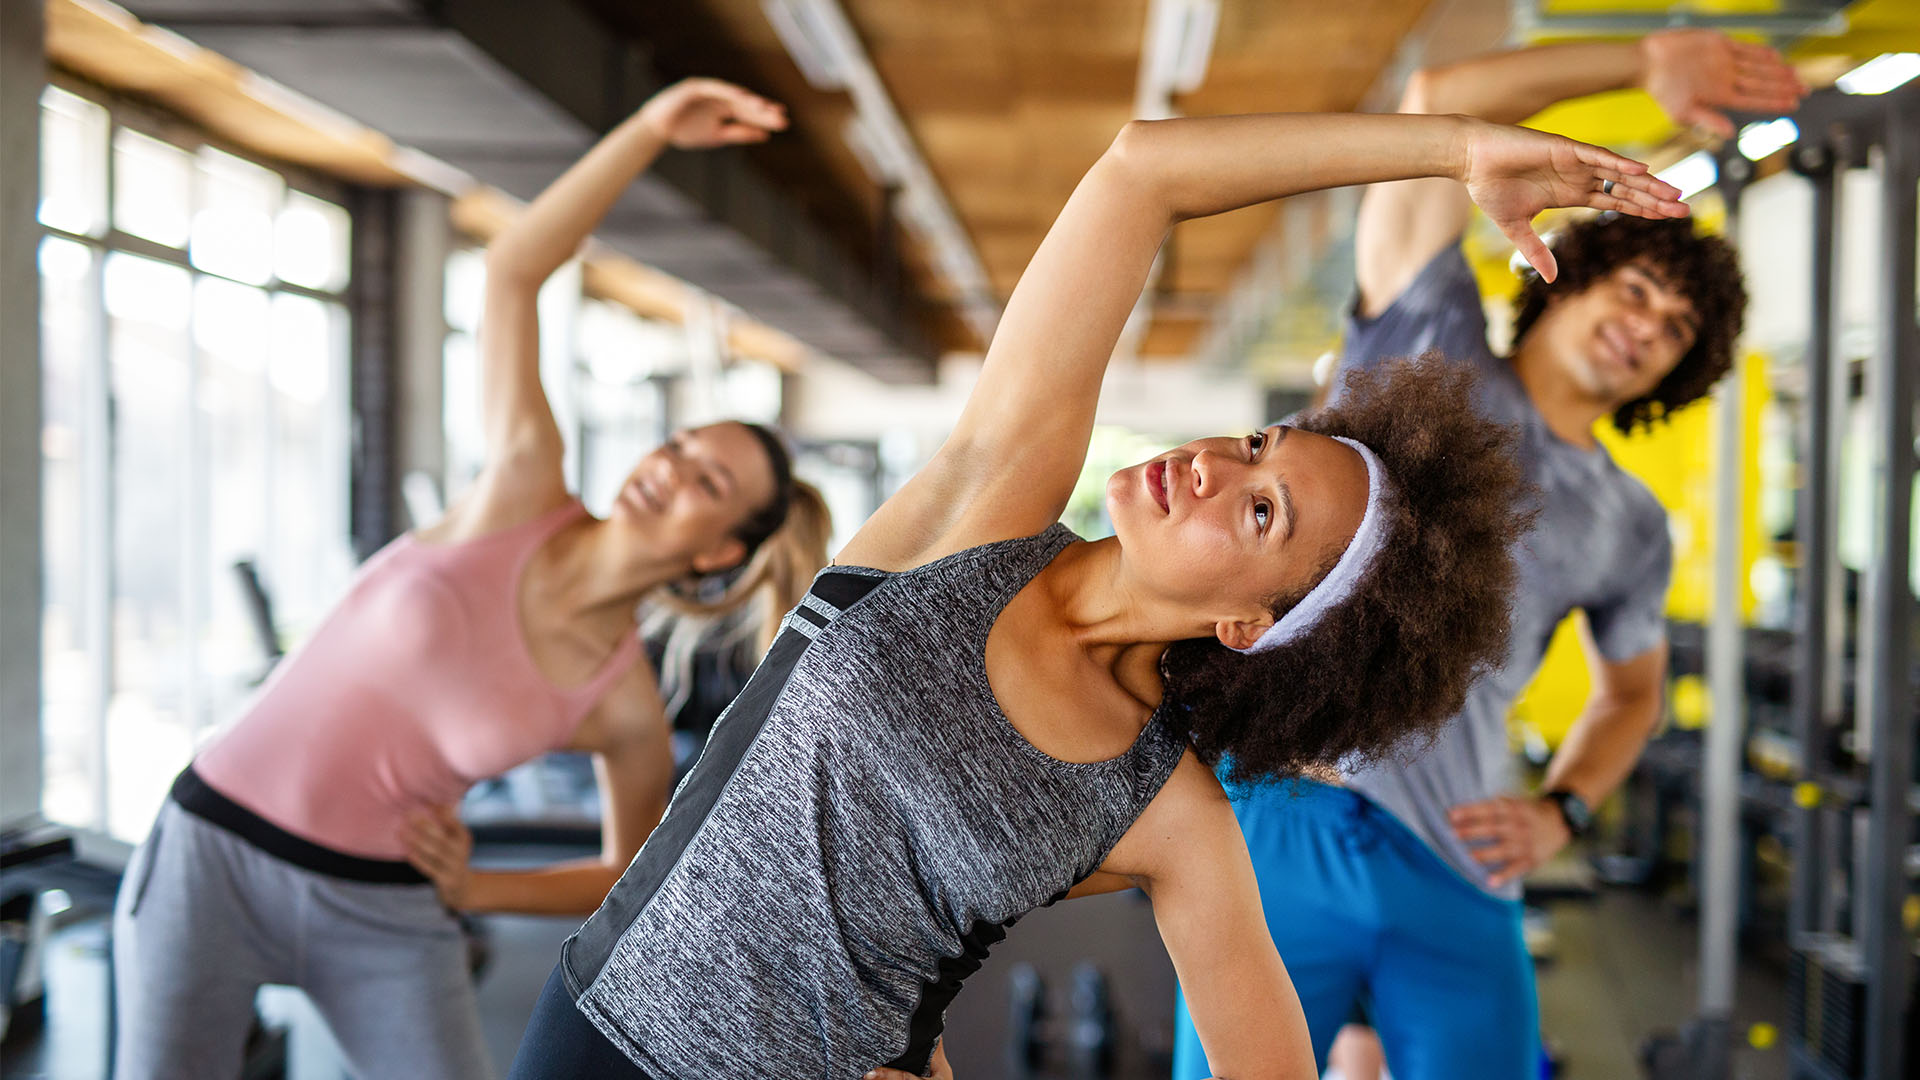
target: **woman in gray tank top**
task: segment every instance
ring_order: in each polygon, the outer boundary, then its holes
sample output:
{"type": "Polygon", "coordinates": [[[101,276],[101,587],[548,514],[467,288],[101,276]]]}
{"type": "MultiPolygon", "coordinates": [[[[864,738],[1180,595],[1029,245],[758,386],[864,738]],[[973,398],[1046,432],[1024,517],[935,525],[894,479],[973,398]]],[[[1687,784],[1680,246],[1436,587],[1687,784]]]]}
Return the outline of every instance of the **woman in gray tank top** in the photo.
{"type": "Polygon", "coordinates": [[[1582,143],[1461,118],[1404,116],[1247,116],[1129,124],[1077,188],[1011,296],[972,396],[943,449],[869,520],[795,610],[653,834],[600,910],[566,944],[513,1067],[516,1080],[584,1076],[852,1079],[879,1065],[919,1076],[946,1072],[937,1044],[946,1005],[1006,927],[1036,905],[1136,885],[1148,894],[1210,1062],[1233,1078],[1314,1076],[1306,1023],[1265,924],[1250,863],[1213,765],[1225,758],[1234,779],[1261,779],[1384,749],[1455,711],[1475,671],[1503,656],[1510,543],[1524,523],[1509,432],[1474,417],[1465,372],[1413,361],[1391,366],[1348,394],[1357,403],[1244,436],[1196,440],[1111,477],[1106,496],[1116,536],[1088,543],[1055,524],[1083,463],[1104,368],[1166,232],[1177,222],[1318,188],[1426,176],[1459,180],[1551,277],[1550,259],[1527,223],[1546,206],[1585,206],[1649,215],[1683,213],[1643,167],[1582,143]]]}

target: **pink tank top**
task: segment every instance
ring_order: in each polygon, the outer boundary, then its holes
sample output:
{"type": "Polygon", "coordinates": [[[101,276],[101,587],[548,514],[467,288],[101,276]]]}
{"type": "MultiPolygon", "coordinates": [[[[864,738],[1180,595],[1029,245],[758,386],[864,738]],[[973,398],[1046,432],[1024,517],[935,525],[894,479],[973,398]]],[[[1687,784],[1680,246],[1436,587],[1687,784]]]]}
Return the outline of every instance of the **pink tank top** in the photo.
{"type": "Polygon", "coordinates": [[[518,609],[519,580],[530,557],[551,535],[586,513],[576,500],[534,520],[467,542],[439,546],[402,535],[367,562],[342,600],[304,644],[280,663],[238,722],[200,752],[192,768],[215,790],[273,824],[312,842],[349,855],[394,861],[406,857],[401,825],[414,809],[456,801],[475,783],[568,743],[586,713],[640,655],[638,636],[628,633],[593,677],[573,689],[555,686],[537,667],[521,633],[518,609]]]}

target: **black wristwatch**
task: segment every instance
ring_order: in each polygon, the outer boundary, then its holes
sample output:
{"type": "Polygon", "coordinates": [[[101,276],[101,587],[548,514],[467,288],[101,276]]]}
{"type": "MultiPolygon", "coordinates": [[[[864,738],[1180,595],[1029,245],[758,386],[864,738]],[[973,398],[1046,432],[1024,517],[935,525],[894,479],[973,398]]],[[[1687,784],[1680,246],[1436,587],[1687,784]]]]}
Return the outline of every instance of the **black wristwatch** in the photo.
{"type": "Polygon", "coordinates": [[[1542,793],[1541,797],[1554,803],[1572,835],[1578,837],[1585,835],[1591,827],[1593,818],[1591,809],[1582,797],[1570,791],[1557,790],[1542,793]]]}

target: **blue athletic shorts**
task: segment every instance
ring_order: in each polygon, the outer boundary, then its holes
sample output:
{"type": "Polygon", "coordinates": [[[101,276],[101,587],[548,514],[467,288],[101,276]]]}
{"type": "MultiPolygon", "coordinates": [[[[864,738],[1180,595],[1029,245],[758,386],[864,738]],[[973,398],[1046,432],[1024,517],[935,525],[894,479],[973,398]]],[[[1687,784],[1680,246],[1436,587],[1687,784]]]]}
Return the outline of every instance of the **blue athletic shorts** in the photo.
{"type": "MultiPolygon", "coordinates": [[[[1235,794],[1234,806],[1258,876],[1265,918],[1303,1006],[1320,1069],[1336,1034],[1363,997],[1395,1080],[1532,1080],[1539,1075],[1539,1028],[1533,969],[1523,941],[1520,903],[1494,898],[1461,877],[1405,826],[1370,801],[1346,789],[1304,781],[1235,794]]],[[[1200,1080],[1212,1076],[1182,996],[1177,1005],[1174,1080],[1200,1080]]]]}

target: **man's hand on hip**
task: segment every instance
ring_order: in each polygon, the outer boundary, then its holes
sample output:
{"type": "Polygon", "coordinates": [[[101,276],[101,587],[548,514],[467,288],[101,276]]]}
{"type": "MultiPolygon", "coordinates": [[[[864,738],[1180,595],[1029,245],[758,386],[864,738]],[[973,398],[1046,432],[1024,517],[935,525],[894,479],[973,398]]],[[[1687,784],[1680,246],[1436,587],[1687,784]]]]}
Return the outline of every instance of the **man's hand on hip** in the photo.
{"type": "Polygon", "coordinates": [[[1449,811],[1449,822],[1458,836],[1468,845],[1476,861],[1492,869],[1488,883],[1496,888],[1525,876],[1568,845],[1572,835],[1558,807],[1551,801],[1539,797],[1501,796],[1490,799],[1457,805],[1449,811]]]}

